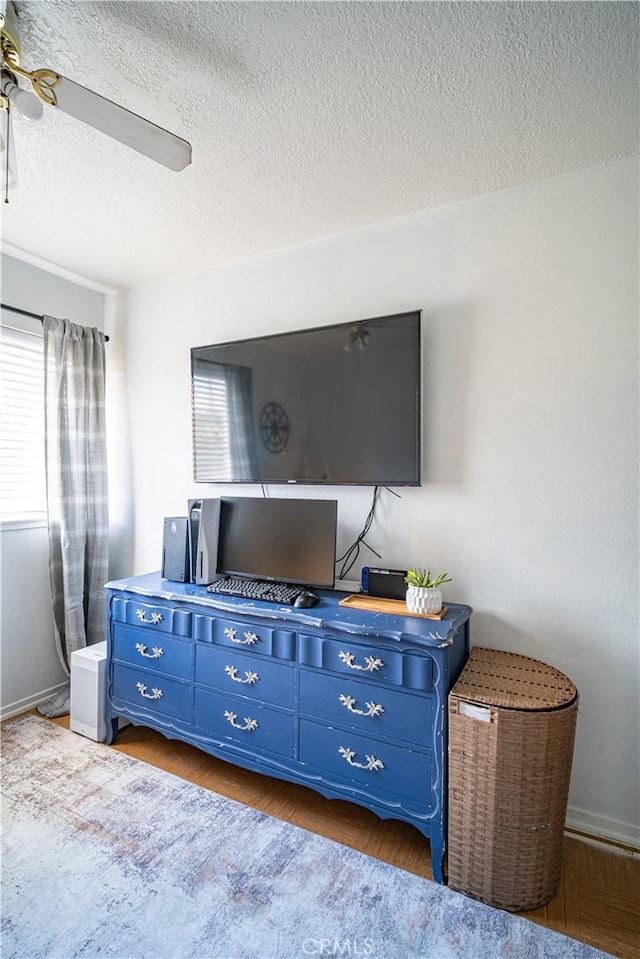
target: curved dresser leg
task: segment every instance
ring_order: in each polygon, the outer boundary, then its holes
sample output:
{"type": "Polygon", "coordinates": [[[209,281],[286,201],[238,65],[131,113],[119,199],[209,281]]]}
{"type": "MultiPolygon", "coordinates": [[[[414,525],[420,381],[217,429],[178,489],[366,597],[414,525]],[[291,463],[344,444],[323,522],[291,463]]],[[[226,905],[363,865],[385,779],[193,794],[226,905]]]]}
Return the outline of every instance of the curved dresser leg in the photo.
{"type": "Polygon", "coordinates": [[[111,746],[115,742],[117,735],[119,726],[119,722],[118,717],[114,717],[107,721],[107,733],[106,744],[111,746]]]}
{"type": "Polygon", "coordinates": [[[431,864],[434,882],[435,881],[441,884],[445,882],[443,869],[444,861],[444,844],[437,839],[431,839],[431,864]]]}

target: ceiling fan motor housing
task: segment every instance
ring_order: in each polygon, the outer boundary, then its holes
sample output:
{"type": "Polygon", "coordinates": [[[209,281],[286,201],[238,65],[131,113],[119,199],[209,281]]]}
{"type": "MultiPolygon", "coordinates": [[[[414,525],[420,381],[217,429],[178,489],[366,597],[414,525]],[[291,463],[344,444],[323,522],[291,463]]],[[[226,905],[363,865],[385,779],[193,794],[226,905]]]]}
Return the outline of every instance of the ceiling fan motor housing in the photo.
{"type": "MultiPolygon", "coordinates": [[[[0,21],[3,71],[8,70],[12,76],[8,79],[15,84],[14,91],[19,90],[15,74],[30,81],[34,93],[47,105],[58,107],[61,111],[117,140],[142,154],[176,172],[180,171],[191,163],[191,146],[189,142],[135,114],[125,108],[49,69],[26,70],[20,64],[20,52],[15,8],[11,0],[0,0],[0,21]]],[[[0,104],[4,110],[9,108],[9,101],[3,88],[0,104]]],[[[26,115],[35,118],[36,110],[26,110],[26,115]]]]}
{"type": "Polygon", "coordinates": [[[10,68],[19,64],[20,56],[19,44],[17,38],[17,20],[14,5],[7,0],[3,0],[0,4],[0,23],[3,64],[10,68]]]}

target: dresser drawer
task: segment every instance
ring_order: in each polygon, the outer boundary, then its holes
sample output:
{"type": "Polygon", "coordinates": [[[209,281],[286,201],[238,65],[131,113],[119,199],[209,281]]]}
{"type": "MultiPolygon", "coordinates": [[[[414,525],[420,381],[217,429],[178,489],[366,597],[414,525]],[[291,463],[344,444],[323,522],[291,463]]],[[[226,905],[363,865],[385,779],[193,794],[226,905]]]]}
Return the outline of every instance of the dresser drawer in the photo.
{"type": "Polygon", "coordinates": [[[390,650],[386,647],[356,643],[349,638],[338,640],[321,636],[301,635],[299,639],[300,645],[300,659],[302,664],[369,679],[377,683],[383,682],[429,692],[433,687],[432,661],[430,656],[390,650]]]}
{"type": "Polygon", "coordinates": [[[291,661],[295,660],[295,633],[289,631],[256,624],[246,620],[231,620],[195,613],[193,633],[195,639],[202,641],[268,655],[291,661]]]}
{"type": "Polygon", "coordinates": [[[398,796],[427,810],[433,805],[433,789],[431,781],[431,756],[362,736],[352,731],[340,730],[307,720],[300,720],[300,761],[330,776],[351,781],[372,795],[376,793],[398,796]]]}
{"type": "Polygon", "coordinates": [[[196,665],[195,674],[197,683],[229,692],[252,699],[292,708],[294,699],[294,666],[266,657],[252,656],[235,649],[220,648],[207,644],[196,644],[196,665]]]}
{"type": "Polygon", "coordinates": [[[162,634],[152,636],[144,630],[115,623],[113,641],[113,654],[115,660],[137,666],[149,668],[156,672],[184,679],[191,679],[193,672],[193,645],[191,641],[178,639],[162,634]]]}
{"type": "Polygon", "coordinates": [[[371,736],[379,736],[403,740],[425,747],[430,745],[433,737],[432,720],[432,698],[425,694],[415,694],[383,685],[376,685],[347,676],[341,677],[326,675],[303,668],[300,673],[300,711],[308,717],[322,719],[352,727],[371,736]]]}
{"type": "Polygon", "coordinates": [[[282,712],[260,703],[252,702],[223,692],[211,691],[196,687],[195,692],[195,725],[217,737],[231,741],[246,748],[250,752],[266,751],[287,758],[293,758],[294,734],[294,719],[291,713],[282,712]]]}
{"type": "Polygon", "coordinates": [[[190,723],[192,718],[191,703],[192,689],[191,685],[143,670],[116,664],[114,665],[112,699],[115,705],[124,704],[135,708],[142,707],[151,713],[155,713],[190,723]]]}
{"type": "Polygon", "coordinates": [[[173,633],[179,636],[187,637],[191,636],[192,620],[191,612],[178,608],[115,596],[112,601],[111,614],[113,621],[119,622],[146,628],[151,631],[156,631],[173,633]]]}

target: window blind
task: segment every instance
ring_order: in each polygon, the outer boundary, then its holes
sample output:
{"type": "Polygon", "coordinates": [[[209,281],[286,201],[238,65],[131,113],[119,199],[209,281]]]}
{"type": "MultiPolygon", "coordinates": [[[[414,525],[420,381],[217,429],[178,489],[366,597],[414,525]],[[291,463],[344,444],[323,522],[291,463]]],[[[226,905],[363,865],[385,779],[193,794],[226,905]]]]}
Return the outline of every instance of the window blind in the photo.
{"type": "Polygon", "coordinates": [[[44,418],[44,360],[42,335],[0,324],[0,519],[6,520],[39,516],[46,513],[44,418]]]}

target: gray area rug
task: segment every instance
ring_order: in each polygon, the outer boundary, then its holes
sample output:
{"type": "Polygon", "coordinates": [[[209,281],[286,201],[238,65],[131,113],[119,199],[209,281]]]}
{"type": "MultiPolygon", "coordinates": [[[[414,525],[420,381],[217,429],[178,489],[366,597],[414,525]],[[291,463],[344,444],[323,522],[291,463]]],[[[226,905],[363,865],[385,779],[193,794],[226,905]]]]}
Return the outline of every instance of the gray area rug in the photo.
{"type": "Polygon", "coordinates": [[[603,953],[516,916],[493,909],[440,886],[230,800],[35,717],[28,716],[2,726],[2,762],[3,770],[2,959],[113,957],[120,959],[301,959],[324,956],[414,959],[594,959],[603,953]]]}

